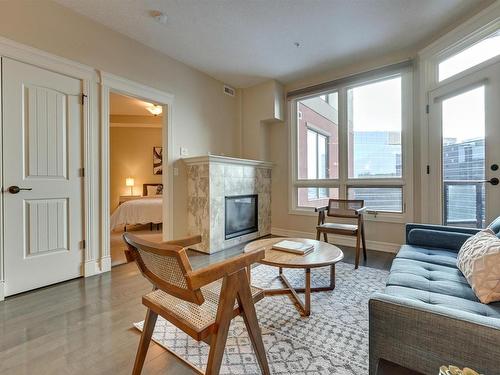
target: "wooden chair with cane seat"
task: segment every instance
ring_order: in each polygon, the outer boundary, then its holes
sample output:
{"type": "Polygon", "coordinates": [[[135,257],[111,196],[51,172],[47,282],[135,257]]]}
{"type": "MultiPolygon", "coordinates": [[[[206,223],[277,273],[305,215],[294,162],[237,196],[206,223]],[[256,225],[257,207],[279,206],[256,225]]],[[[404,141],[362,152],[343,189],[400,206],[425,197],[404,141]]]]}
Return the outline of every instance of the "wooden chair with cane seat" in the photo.
{"type": "Polygon", "coordinates": [[[187,247],[201,242],[201,235],[180,240],[158,243],[150,242],[127,232],[123,237],[128,246],[126,256],[129,261],[135,260],[141,272],[154,286],[153,291],[143,296],[142,302],[147,308],[146,316],[132,375],[139,375],[142,369],[158,315],[164,318],[197,341],[203,340],[210,345],[210,349],[206,374],[213,375],[219,374],[229,328],[232,319],[238,315],[243,317],[250,338],[259,364],[263,374],[270,374],[269,368],[254,305],[256,301],[262,299],[264,295],[262,290],[249,285],[246,268],[264,258],[264,249],[242,254],[200,269],[192,270],[186,251],[187,247]]]}
{"type": "Polygon", "coordinates": [[[328,243],[328,234],[333,234],[351,236],[356,236],[355,270],[359,267],[360,250],[360,246],[362,242],[364,261],[367,257],[364,228],[363,214],[366,209],[364,206],[364,200],[330,199],[327,206],[319,207],[314,210],[318,213],[317,236],[316,238],[318,241],[323,233],[324,241],[328,243]],[[356,219],[358,223],[354,224],[335,223],[326,222],[326,216],[331,217],[356,219]]]}

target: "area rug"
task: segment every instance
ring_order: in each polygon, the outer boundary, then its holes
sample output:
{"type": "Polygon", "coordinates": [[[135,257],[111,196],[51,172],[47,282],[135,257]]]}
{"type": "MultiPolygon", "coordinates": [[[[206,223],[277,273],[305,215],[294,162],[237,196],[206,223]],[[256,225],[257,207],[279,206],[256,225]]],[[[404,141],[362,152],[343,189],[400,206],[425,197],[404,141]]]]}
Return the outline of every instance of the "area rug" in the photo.
{"type": "MultiPolygon", "coordinates": [[[[351,264],[339,263],[337,267],[336,287],[334,291],[312,293],[311,301],[311,317],[301,317],[287,295],[266,297],[255,305],[270,366],[271,374],[332,374],[351,375],[368,374],[368,301],[371,294],[383,289],[389,272],[361,266],[356,272],[351,264]]],[[[229,333],[222,366],[220,373],[226,375],[261,374],[242,318],[238,317],[232,323],[229,333]]],[[[209,346],[203,342],[199,343],[163,319],[159,316],[153,336],[154,341],[203,371],[207,364],[209,346]]],[[[252,284],[265,288],[283,287],[277,278],[278,268],[260,265],[252,269],[252,284]]],[[[329,268],[312,269],[312,285],[327,285],[329,281],[329,268]]],[[[286,276],[294,286],[304,286],[304,270],[284,270],[286,276]]],[[[133,324],[141,331],[143,322],[133,324]]]]}

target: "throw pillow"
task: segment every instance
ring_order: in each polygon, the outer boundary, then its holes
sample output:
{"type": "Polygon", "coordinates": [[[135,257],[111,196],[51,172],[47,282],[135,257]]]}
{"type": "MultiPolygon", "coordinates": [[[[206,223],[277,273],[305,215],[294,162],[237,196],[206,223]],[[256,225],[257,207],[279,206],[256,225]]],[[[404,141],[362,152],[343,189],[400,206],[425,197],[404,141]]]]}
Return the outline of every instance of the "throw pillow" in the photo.
{"type": "Polygon", "coordinates": [[[486,229],[469,238],[464,244],[459,251],[457,259],[457,266],[464,275],[474,291],[478,299],[483,303],[488,303],[500,301],[500,239],[495,236],[494,232],[490,229],[486,229]]]}
{"type": "Polygon", "coordinates": [[[147,196],[153,196],[157,195],[157,186],[155,185],[150,185],[148,186],[147,187],[147,196]]]}

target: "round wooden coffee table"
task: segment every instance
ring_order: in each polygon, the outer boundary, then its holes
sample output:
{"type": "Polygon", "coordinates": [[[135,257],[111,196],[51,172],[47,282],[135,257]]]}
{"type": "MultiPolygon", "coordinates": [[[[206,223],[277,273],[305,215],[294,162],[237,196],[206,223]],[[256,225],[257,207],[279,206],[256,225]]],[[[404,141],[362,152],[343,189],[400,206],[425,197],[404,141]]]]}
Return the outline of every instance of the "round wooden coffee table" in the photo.
{"type": "Polygon", "coordinates": [[[294,238],[271,238],[254,241],[245,246],[244,251],[248,252],[262,248],[265,248],[265,258],[258,262],[270,266],[278,267],[280,280],[285,284],[286,288],[278,289],[269,289],[264,291],[265,296],[288,294],[297,304],[302,315],[309,316],[311,312],[311,292],[326,291],[335,289],[335,264],[343,259],[344,255],[342,251],[337,247],[331,244],[310,239],[294,238]],[[274,244],[285,239],[314,245],[314,250],[306,255],[299,255],[279,250],[271,249],[274,244]],[[330,266],[330,284],[326,286],[315,287],[311,287],[311,268],[330,266]],[[305,288],[293,288],[288,280],[283,273],[283,268],[305,269],[305,288]],[[299,298],[298,293],[304,293],[304,302],[299,298]]]}

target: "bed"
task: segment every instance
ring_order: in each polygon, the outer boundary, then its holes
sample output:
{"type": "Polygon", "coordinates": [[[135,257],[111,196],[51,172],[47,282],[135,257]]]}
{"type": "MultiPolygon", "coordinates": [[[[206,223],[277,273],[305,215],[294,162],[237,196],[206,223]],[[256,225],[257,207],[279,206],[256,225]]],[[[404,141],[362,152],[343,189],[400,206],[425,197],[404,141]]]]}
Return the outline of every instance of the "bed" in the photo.
{"type": "Polygon", "coordinates": [[[161,224],[163,212],[162,205],[163,201],[162,192],[163,187],[162,184],[143,184],[143,196],[136,199],[127,201],[119,205],[116,210],[112,213],[110,220],[110,228],[112,231],[123,227],[125,231],[127,226],[141,224],[161,224]]]}

